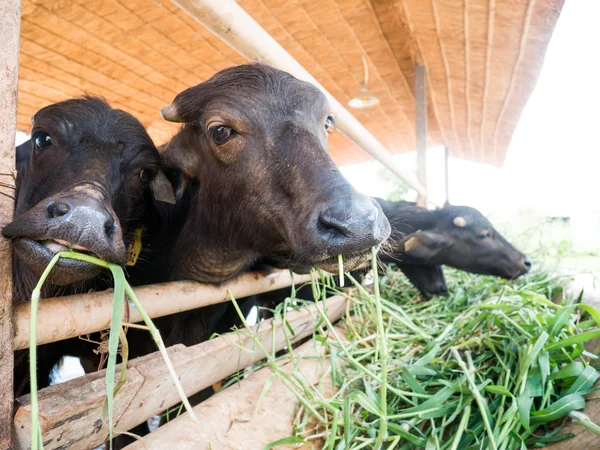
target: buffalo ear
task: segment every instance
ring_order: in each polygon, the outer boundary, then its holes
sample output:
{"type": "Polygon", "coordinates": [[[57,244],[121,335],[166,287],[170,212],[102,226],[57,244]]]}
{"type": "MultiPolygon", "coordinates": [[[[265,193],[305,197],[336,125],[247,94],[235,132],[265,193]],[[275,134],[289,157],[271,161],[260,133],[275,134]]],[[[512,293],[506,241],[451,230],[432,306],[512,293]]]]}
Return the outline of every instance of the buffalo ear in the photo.
{"type": "Polygon", "coordinates": [[[447,242],[447,238],[442,234],[430,231],[419,231],[409,236],[407,240],[404,241],[404,253],[409,256],[418,260],[429,261],[436,257],[446,246],[447,242]]]}
{"type": "Polygon", "coordinates": [[[169,122],[180,123],[184,123],[185,121],[179,113],[178,109],[175,104],[176,103],[172,103],[167,105],[160,110],[160,114],[163,119],[169,122]]]}
{"type": "Polygon", "coordinates": [[[171,204],[175,204],[177,199],[172,185],[171,183],[162,171],[159,170],[149,186],[152,192],[154,199],[158,201],[171,204]]]}
{"type": "Polygon", "coordinates": [[[186,191],[188,184],[188,177],[181,171],[177,170],[176,172],[170,175],[171,183],[174,189],[174,194],[177,201],[181,200],[181,199],[186,191]]]}

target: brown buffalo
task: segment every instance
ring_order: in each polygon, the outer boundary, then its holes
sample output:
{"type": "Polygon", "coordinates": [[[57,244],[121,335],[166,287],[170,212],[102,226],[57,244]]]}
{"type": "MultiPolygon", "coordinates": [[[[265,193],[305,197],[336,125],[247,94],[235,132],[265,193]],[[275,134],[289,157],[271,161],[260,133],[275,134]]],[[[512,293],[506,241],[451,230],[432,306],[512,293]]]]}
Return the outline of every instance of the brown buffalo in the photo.
{"type": "Polygon", "coordinates": [[[389,223],[374,200],[355,191],[337,169],[327,152],[327,137],[335,125],[326,97],[315,87],[284,72],[267,66],[255,64],[235,67],[221,71],[207,81],[180,93],[161,113],[166,120],[183,123],[181,130],[167,145],[162,154],[168,177],[173,183],[178,203],[168,214],[179,228],[169,245],[173,248],[168,263],[171,279],[190,279],[208,282],[220,282],[236,275],[256,261],[267,258],[282,266],[304,272],[313,266],[332,271],[336,269],[338,253],[343,255],[347,268],[352,269],[369,258],[371,247],[378,245],[390,235],[389,223]]]}

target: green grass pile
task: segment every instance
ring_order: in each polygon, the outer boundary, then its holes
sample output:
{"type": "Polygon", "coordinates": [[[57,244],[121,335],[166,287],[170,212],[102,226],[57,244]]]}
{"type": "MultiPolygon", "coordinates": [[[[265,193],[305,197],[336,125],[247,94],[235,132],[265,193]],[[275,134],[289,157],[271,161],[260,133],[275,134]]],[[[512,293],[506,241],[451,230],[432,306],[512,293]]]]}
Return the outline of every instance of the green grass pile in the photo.
{"type": "Polygon", "coordinates": [[[568,416],[596,432],[600,431],[582,411],[598,377],[596,356],[585,351],[583,343],[600,336],[600,313],[574,299],[565,299],[559,304],[552,303],[568,280],[539,269],[512,282],[447,270],[450,296],[422,301],[400,272],[390,271],[370,289],[359,287],[352,297],[351,315],[345,319],[346,340],[318,338],[327,345],[332,368],[329,373],[334,389],[327,397],[317,390],[303,390],[302,394],[312,406],[298,416],[294,435],[310,442],[322,441],[323,448],[331,450],[388,449],[466,450],[475,449],[523,449],[540,447],[572,436],[561,431],[568,416]],[[317,420],[311,410],[321,412],[317,420]]]}

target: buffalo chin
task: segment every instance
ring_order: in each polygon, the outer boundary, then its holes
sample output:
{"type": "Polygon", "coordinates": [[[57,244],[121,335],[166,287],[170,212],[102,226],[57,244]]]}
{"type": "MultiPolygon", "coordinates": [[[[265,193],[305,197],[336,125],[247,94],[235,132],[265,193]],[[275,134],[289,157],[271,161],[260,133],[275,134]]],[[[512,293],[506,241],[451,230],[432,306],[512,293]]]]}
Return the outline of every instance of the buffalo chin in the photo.
{"type": "MultiPolygon", "coordinates": [[[[48,282],[54,285],[62,286],[87,280],[98,276],[102,269],[98,266],[87,262],[63,258],[57,262],[47,278],[48,282]]],[[[23,238],[18,238],[13,241],[14,249],[18,256],[36,276],[40,277],[55,254],[40,242],[23,238]]]]}

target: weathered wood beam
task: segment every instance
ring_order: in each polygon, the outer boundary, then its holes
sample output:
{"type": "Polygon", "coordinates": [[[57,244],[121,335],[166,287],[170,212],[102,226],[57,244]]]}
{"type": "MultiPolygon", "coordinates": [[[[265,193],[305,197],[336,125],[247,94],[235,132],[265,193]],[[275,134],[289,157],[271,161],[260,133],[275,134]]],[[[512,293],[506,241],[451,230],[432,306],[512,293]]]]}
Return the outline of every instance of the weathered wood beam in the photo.
{"type": "MultiPolygon", "coordinates": [[[[39,407],[43,438],[47,450],[60,448],[81,449],[93,448],[104,442],[108,436],[108,429],[99,418],[105,397],[104,370],[81,378],[47,388],[39,392],[39,407]]],[[[177,346],[169,349],[171,359],[185,392],[189,396],[264,358],[253,337],[246,330],[235,334],[230,334],[190,347],[177,346]]],[[[179,398],[169,374],[159,355],[154,354],[131,361],[127,371],[128,381],[115,399],[115,423],[117,431],[126,431],[179,402],[179,398]]],[[[311,335],[319,322],[319,315],[315,304],[287,314],[287,327],[272,320],[259,322],[255,333],[269,353],[280,350],[286,346],[286,332],[293,343],[311,335]],[[293,335],[289,334],[289,327],[294,330],[293,335]]],[[[20,406],[15,417],[16,449],[27,449],[30,443],[30,430],[31,412],[28,395],[17,399],[20,406]]],[[[340,295],[327,299],[325,311],[332,322],[337,321],[345,311],[347,300],[340,295]]]]}
{"type": "Polygon", "coordinates": [[[419,193],[417,202],[420,206],[427,207],[427,138],[427,101],[426,78],[426,69],[425,65],[415,64],[415,121],[416,141],[417,163],[417,179],[420,185],[423,186],[425,193],[419,193]]]}
{"type": "MultiPolygon", "coordinates": [[[[2,0],[0,4],[0,33],[2,42],[0,46],[0,182],[0,226],[11,221],[13,216],[15,191],[8,186],[14,185],[14,170],[15,136],[17,117],[17,93],[20,37],[21,1],[2,0]]],[[[13,409],[13,354],[12,350],[13,332],[12,279],[12,250],[7,240],[0,237],[0,304],[0,449],[12,449],[11,429],[8,425],[12,419],[13,409]]]]}
{"type": "MultiPolygon", "coordinates": [[[[292,391],[279,381],[270,367],[265,367],[240,382],[220,392],[194,408],[195,413],[200,423],[194,424],[187,413],[180,416],[142,439],[126,447],[128,450],[168,448],[169,444],[177,442],[180,448],[218,448],[223,450],[246,449],[263,449],[270,443],[292,435],[293,423],[299,407],[299,402],[292,391]],[[271,381],[269,388],[266,392],[264,387],[271,381]]],[[[331,361],[328,357],[320,361],[317,357],[323,350],[322,344],[310,341],[294,350],[294,360],[286,360],[279,365],[280,369],[287,374],[293,373],[309,383],[316,385],[320,382],[330,366],[331,361]]],[[[325,382],[318,389],[326,392],[331,391],[330,377],[324,377],[325,382]]]]}
{"type": "MultiPolygon", "coordinates": [[[[135,288],[135,292],[150,317],[155,318],[214,304],[229,301],[228,290],[232,292],[235,298],[240,298],[290,286],[293,282],[289,271],[277,271],[267,272],[254,272],[245,274],[226,284],[219,286],[215,286],[186,281],[165,283],[135,288]]],[[[112,290],[43,300],[39,304],[37,327],[37,345],[58,341],[110,328],[112,310],[112,290]]],[[[14,350],[29,348],[30,318],[30,303],[21,303],[15,306],[15,329],[14,350]]],[[[130,301],[130,322],[137,322],[143,320],[134,305],[130,301]]],[[[294,275],[293,281],[300,284],[311,280],[309,275],[294,275]]]]}

